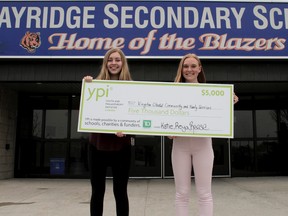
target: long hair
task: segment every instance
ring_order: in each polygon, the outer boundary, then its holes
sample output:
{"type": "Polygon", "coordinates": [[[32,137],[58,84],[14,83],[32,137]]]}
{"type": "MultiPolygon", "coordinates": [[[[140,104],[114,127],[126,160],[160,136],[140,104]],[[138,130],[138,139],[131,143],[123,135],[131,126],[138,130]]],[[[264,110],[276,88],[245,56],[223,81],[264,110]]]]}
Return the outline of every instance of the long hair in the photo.
{"type": "Polygon", "coordinates": [[[132,80],[128,65],[126,57],[124,53],[120,49],[116,48],[111,48],[111,49],[107,51],[104,57],[101,69],[99,74],[96,79],[103,80],[111,80],[109,71],[107,67],[108,60],[111,54],[115,52],[117,52],[120,54],[122,63],[122,68],[119,75],[119,80],[132,80]]]}
{"type": "Polygon", "coordinates": [[[174,80],[174,82],[185,82],[185,80],[182,74],[183,66],[184,61],[188,58],[192,58],[196,59],[199,65],[200,68],[201,66],[201,70],[199,74],[198,75],[197,79],[199,83],[206,83],[206,78],[204,72],[204,70],[202,66],[201,62],[199,58],[196,54],[188,54],[184,56],[183,56],[179,64],[176,76],[174,80]]]}

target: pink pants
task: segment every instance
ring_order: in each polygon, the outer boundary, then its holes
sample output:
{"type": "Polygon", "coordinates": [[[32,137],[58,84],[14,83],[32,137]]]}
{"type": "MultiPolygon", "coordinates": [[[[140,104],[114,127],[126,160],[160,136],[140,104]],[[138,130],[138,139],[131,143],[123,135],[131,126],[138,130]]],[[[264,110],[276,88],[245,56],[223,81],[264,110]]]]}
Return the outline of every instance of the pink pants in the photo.
{"type": "Polygon", "coordinates": [[[189,216],[189,201],[191,190],[191,177],[192,165],[194,170],[195,182],[196,190],[198,199],[199,215],[202,216],[213,216],[213,202],[211,189],[212,179],[212,173],[214,157],[211,138],[189,137],[177,137],[173,139],[172,159],[172,163],[174,175],[176,191],[175,202],[176,212],[176,216],[189,216]]]}

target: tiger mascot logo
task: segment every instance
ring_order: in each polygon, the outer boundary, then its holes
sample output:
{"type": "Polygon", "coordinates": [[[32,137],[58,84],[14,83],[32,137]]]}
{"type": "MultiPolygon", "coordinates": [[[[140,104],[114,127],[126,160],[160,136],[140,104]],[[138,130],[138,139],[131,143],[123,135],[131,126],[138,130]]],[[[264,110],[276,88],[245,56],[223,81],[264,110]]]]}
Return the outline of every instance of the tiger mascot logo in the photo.
{"type": "Polygon", "coordinates": [[[25,49],[30,53],[34,53],[36,50],[36,49],[40,47],[41,43],[40,32],[35,33],[27,31],[24,36],[23,36],[21,40],[20,45],[21,46],[25,49]]]}

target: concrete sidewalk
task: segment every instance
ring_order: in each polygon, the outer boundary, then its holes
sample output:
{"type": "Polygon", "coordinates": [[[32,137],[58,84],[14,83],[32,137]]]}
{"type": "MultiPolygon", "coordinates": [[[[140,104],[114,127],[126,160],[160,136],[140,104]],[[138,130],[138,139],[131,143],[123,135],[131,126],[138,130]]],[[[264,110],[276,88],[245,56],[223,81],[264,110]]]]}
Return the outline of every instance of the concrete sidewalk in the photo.
{"type": "MultiPolygon", "coordinates": [[[[90,184],[89,179],[9,179],[7,180],[0,180],[0,216],[89,216],[90,184]]],[[[214,216],[288,216],[288,177],[260,177],[258,178],[213,178],[214,216]]],[[[131,179],[129,183],[130,211],[130,216],[174,216],[174,183],[173,179],[149,179],[145,180],[131,179]]],[[[107,181],[107,188],[105,198],[104,216],[115,216],[115,204],[112,189],[112,182],[109,178],[107,181]]],[[[191,193],[191,215],[197,216],[197,210],[194,182],[191,193]]]]}

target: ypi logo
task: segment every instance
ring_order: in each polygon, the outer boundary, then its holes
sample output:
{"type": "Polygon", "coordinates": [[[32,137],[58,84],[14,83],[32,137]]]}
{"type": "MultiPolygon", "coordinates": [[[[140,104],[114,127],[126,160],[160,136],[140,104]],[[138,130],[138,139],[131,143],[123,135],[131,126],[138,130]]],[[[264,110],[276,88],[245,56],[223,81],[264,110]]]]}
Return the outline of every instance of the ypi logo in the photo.
{"type": "Polygon", "coordinates": [[[24,36],[23,36],[21,40],[20,45],[21,46],[25,49],[30,53],[34,53],[36,50],[36,49],[40,47],[41,43],[40,33],[39,32],[35,33],[27,31],[24,36]]]}
{"type": "Polygon", "coordinates": [[[102,98],[100,97],[106,97],[106,99],[109,95],[109,90],[111,90],[111,87],[110,89],[108,84],[105,90],[105,88],[88,88],[88,95],[89,93],[87,101],[93,98],[94,96],[95,98],[95,100],[98,101],[98,99],[102,98]]]}
{"type": "Polygon", "coordinates": [[[151,120],[143,120],[143,127],[146,128],[150,128],[151,126],[151,120]]]}

